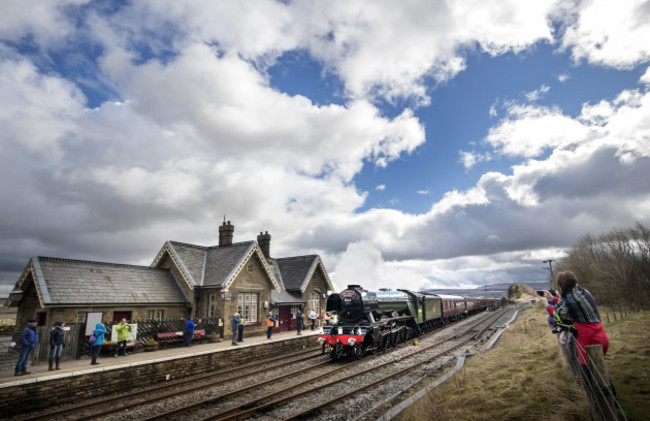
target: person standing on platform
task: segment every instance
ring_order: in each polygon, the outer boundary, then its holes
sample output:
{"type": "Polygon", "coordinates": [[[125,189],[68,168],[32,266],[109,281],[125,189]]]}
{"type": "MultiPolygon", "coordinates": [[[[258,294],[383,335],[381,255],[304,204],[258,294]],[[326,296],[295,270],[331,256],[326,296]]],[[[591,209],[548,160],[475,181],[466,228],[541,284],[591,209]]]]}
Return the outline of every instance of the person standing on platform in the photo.
{"type": "Polygon", "coordinates": [[[237,342],[243,342],[243,336],[245,321],[245,319],[243,315],[240,315],[240,319],[238,327],[238,333],[237,342]]]}
{"type": "Polygon", "coordinates": [[[234,313],[234,314],[231,319],[232,340],[231,344],[234,345],[238,345],[237,341],[239,329],[240,321],[240,316],[238,313],[234,313]]]}
{"type": "Polygon", "coordinates": [[[102,346],[104,342],[105,332],[106,334],[106,329],[102,322],[97,323],[94,331],[94,335],[96,339],[92,346],[92,358],[91,365],[98,365],[97,359],[99,355],[102,346]]]}
{"type": "Polygon", "coordinates": [[[122,318],[122,321],[115,327],[117,334],[117,343],[115,348],[114,357],[118,357],[120,349],[123,356],[127,356],[127,344],[129,336],[132,330],[132,328],[127,322],[126,318],[122,318]]]}
{"type": "Polygon", "coordinates": [[[35,349],[38,344],[38,337],[36,328],[37,324],[37,320],[33,319],[29,319],[27,327],[22,332],[20,340],[21,348],[18,360],[15,367],[15,376],[31,374],[31,372],[26,371],[26,367],[33,350],[35,349]]]}
{"type": "Polygon", "coordinates": [[[185,347],[191,347],[191,344],[194,333],[195,327],[195,325],[191,318],[187,318],[184,334],[185,347]]]}
{"type": "Polygon", "coordinates": [[[309,315],[309,318],[311,322],[311,329],[312,331],[315,330],[315,324],[317,317],[317,313],[313,310],[312,309],[309,315]]]}
{"type": "Polygon", "coordinates": [[[50,350],[48,364],[48,371],[60,370],[60,359],[63,347],[65,346],[64,339],[65,333],[64,329],[65,323],[61,321],[57,321],[53,329],[51,330],[49,339],[50,345],[50,350]],[[53,367],[55,360],[56,362],[56,368],[53,367]]]}
{"type": "Polygon", "coordinates": [[[327,312],[326,311],[323,317],[324,321],[325,319],[326,326],[329,326],[330,324],[330,314],[327,312]]]}
{"type": "Polygon", "coordinates": [[[273,328],[277,319],[271,312],[269,312],[267,318],[266,316],[267,326],[267,339],[271,339],[272,331],[273,328]]]}
{"type": "Polygon", "coordinates": [[[303,324],[303,316],[299,310],[298,310],[295,315],[297,327],[297,335],[302,335],[301,332],[303,324]]]}

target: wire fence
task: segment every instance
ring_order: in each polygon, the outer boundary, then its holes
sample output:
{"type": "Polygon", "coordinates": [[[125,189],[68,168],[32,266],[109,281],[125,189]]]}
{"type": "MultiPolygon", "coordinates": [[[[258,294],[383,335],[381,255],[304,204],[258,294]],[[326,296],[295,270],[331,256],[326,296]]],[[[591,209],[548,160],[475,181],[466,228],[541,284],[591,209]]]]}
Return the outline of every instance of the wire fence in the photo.
{"type": "Polygon", "coordinates": [[[562,352],[572,371],[579,381],[583,388],[589,401],[593,420],[598,421],[622,420],[627,421],[625,414],[616,397],[616,393],[606,369],[602,345],[590,345],[583,348],[575,339],[574,335],[568,331],[563,331],[557,336],[562,352]],[[586,364],[581,364],[579,360],[579,352],[586,356],[586,364]]]}

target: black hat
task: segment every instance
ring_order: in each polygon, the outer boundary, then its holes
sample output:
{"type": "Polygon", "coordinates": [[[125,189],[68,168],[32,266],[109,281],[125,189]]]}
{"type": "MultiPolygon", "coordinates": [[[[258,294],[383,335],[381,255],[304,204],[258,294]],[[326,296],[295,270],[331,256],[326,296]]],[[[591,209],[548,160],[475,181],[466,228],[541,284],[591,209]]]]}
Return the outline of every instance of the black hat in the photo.
{"type": "Polygon", "coordinates": [[[61,321],[57,321],[56,323],[55,321],[55,326],[60,326],[64,323],[61,321]]]}
{"type": "Polygon", "coordinates": [[[29,319],[28,322],[29,323],[37,322],[37,320],[35,319],[29,319]]]}

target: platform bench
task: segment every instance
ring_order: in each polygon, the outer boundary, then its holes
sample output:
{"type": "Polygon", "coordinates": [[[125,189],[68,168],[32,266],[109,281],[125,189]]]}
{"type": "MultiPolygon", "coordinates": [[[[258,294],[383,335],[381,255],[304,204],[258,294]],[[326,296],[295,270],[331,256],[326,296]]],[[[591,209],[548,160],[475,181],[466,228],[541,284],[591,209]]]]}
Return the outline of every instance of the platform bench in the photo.
{"type": "Polygon", "coordinates": [[[198,343],[202,343],[206,336],[205,335],[205,330],[203,329],[199,329],[201,330],[195,330],[194,333],[193,340],[196,340],[200,342],[198,343]]]}
{"type": "Polygon", "coordinates": [[[157,340],[161,345],[162,348],[166,348],[168,344],[173,343],[179,342],[183,343],[184,341],[183,332],[166,332],[164,333],[160,333],[156,334],[157,340]]]}

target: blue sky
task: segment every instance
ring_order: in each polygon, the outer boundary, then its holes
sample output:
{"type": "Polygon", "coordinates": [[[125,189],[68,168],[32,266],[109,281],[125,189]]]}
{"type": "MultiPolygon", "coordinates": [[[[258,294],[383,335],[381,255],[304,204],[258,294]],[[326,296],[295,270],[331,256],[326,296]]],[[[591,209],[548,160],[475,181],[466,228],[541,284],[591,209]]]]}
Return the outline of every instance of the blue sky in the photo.
{"type": "Polygon", "coordinates": [[[382,2],[332,1],[179,2],[169,0],[101,4],[79,0],[64,2],[0,2],[0,96],[1,100],[0,176],[7,181],[0,188],[0,296],[8,294],[32,255],[148,265],[167,239],[214,246],[224,214],[235,226],[235,241],[251,240],[261,231],[271,232],[274,257],[319,253],[337,288],[355,282],[370,288],[389,287],[425,288],[468,287],[487,283],[545,280],[544,259],[558,259],[582,236],[649,222],[650,210],[650,158],[650,46],[650,11],[643,1],[539,2],[408,1],[395,7],[382,2]]]}

